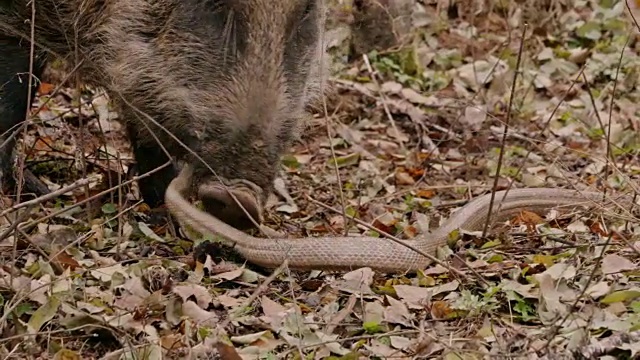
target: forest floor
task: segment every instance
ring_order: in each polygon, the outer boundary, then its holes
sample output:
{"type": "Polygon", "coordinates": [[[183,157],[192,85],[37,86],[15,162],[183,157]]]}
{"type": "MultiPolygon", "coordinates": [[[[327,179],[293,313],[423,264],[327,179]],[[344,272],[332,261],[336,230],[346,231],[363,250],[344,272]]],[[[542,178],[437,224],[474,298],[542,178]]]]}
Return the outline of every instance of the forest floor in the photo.
{"type": "MultiPolygon", "coordinates": [[[[451,233],[451,242],[435,254],[440,261],[415,273],[387,274],[364,268],[339,273],[264,269],[247,262],[227,247],[196,247],[211,236],[174,231],[163,212],[139,202],[135,182],[126,182],[133,160],[118,116],[100,89],[57,88],[55,75],[40,86],[33,122],[21,138],[25,166],[58,195],[24,202],[5,195],[0,226],[3,265],[0,269],[0,352],[2,358],[109,359],[181,359],[185,358],[262,359],[440,358],[445,359],[516,358],[637,358],[640,345],[640,225],[633,209],[592,205],[537,214],[524,211],[505,222],[495,222],[486,237],[478,232],[451,233]],[[21,231],[12,231],[17,216],[21,231]]],[[[640,34],[624,1],[558,0],[532,2],[388,0],[386,10],[361,0],[356,8],[344,0],[332,0],[326,38],[333,63],[325,107],[319,106],[300,139],[282,160],[282,170],[268,204],[265,225],[289,236],[381,235],[376,230],[409,240],[433,230],[472,199],[492,191],[528,187],[566,188],[601,192],[604,199],[618,193],[636,194],[639,169],[640,34]]]]}

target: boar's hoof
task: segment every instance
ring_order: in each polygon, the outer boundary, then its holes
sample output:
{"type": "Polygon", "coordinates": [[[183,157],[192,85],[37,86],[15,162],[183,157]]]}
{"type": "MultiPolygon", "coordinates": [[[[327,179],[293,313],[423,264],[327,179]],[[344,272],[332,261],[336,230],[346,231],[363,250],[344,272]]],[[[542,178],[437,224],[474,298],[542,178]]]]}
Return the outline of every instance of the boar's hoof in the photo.
{"type": "Polygon", "coordinates": [[[245,187],[241,187],[225,186],[217,182],[202,184],[198,190],[198,196],[201,200],[207,212],[234,227],[241,230],[254,228],[262,222],[262,208],[257,195],[252,190],[245,187]],[[246,215],[248,214],[253,220],[253,221],[246,215]],[[240,208],[239,204],[243,205],[240,208]]]}

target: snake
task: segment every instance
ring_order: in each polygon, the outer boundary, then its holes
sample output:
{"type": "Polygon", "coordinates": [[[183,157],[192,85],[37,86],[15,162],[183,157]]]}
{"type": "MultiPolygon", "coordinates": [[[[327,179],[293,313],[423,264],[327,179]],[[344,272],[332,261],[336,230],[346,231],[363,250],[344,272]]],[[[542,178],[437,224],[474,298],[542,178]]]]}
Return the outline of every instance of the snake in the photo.
{"type": "MultiPolygon", "coordinates": [[[[187,224],[200,233],[210,233],[221,237],[235,244],[234,249],[248,261],[266,268],[277,268],[287,259],[289,268],[295,270],[316,270],[335,271],[350,270],[365,267],[382,272],[391,273],[413,271],[424,269],[433,263],[433,257],[427,257],[403,245],[385,238],[368,236],[328,236],[293,238],[263,238],[253,236],[231,226],[191,204],[185,196],[190,187],[193,171],[190,165],[185,165],[177,176],[169,185],[165,193],[165,203],[168,209],[182,225],[187,224]]],[[[524,210],[539,213],[563,206],[574,206],[603,201],[603,193],[594,191],[581,191],[563,188],[519,188],[517,189],[495,191],[492,220],[505,221],[512,218],[524,210]]],[[[448,244],[451,233],[456,230],[463,231],[479,231],[484,227],[491,202],[491,194],[489,193],[475,198],[456,211],[436,229],[431,232],[420,234],[404,243],[419,250],[423,253],[433,256],[438,248],[448,244]]]]}

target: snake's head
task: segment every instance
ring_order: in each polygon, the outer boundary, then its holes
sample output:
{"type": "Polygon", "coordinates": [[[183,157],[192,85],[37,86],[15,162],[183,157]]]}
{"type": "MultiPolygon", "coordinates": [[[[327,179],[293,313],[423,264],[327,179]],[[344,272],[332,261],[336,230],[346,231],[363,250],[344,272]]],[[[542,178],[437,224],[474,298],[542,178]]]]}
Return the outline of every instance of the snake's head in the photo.
{"type": "Polygon", "coordinates": [[[198,186],[198,197],[203,203],[206,212],[239,229],[247,229],[259,226],[263,218],[262,212],[263,204],[261,193],[261,189],[254,184],[245,180],[241,180],[225,184],[219,181],[212,180],[198,186]]]}
{"type": "Polygon", "coordinates": [[[186,196],[188,190],[194,189],[198,199],[202,201],[206,213],[238,229],[243,230],[259,227],[263,219],[263,205],[266,201],[263,190],[252,182],[244,179],[228,180],[219,177],[215,178],[201,174],[190,165],[185,164],[176,182],[178,189],[174,186],[173,190],[178,190],[182,196],[186,196]]]}

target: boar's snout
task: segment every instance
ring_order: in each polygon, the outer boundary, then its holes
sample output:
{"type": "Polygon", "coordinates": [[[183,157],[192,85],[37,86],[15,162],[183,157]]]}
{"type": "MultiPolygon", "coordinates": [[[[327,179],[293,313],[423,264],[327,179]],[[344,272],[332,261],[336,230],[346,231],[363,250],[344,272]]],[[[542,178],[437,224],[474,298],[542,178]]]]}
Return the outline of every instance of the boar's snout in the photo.
{"type": "Polygon", "coordinates": [[[198,196],[207,212],[230,225],[241,230],[255,228],[254,222],[260,224],[262,220],[262,212],[263,206],[260,195],[256,189],[257,185],[249,184],[246,180],[241,184],[226,186],[217,181],[207,182],[198,187],[198,196]],[[246,215],[248,214],[253,220],[253,221],[246,215]]]}

